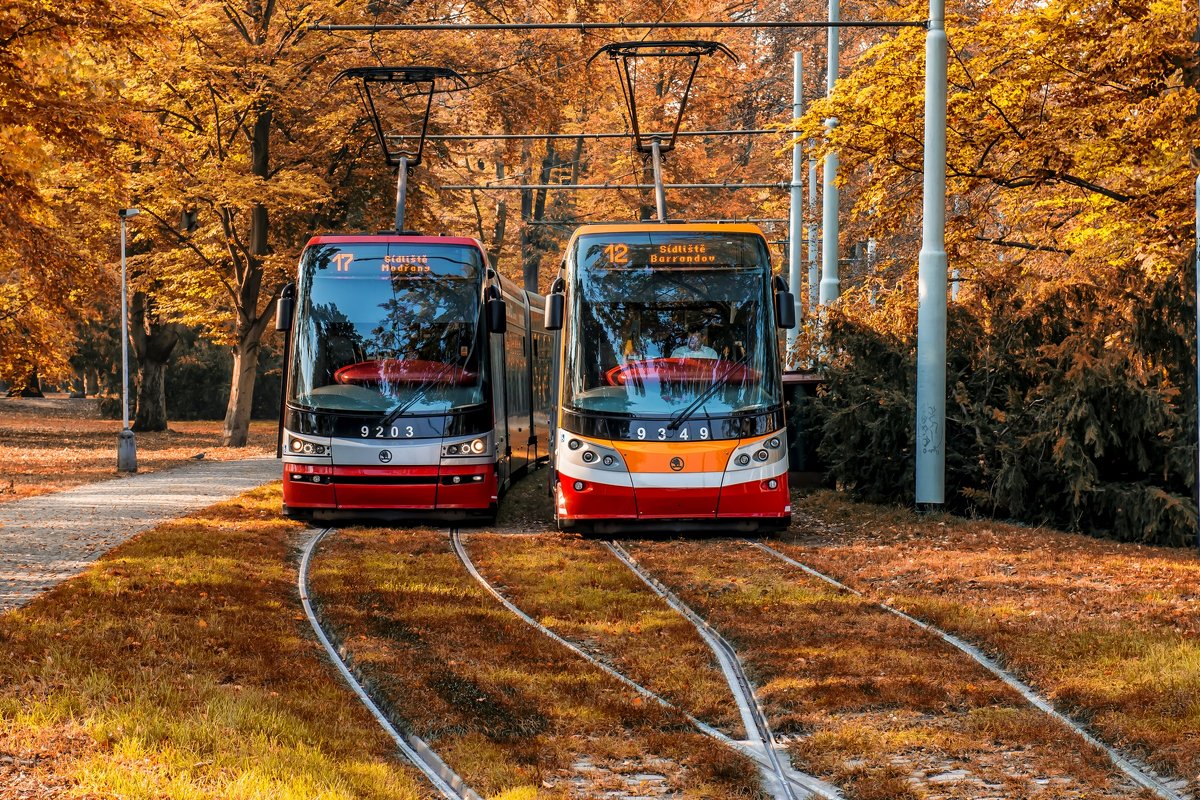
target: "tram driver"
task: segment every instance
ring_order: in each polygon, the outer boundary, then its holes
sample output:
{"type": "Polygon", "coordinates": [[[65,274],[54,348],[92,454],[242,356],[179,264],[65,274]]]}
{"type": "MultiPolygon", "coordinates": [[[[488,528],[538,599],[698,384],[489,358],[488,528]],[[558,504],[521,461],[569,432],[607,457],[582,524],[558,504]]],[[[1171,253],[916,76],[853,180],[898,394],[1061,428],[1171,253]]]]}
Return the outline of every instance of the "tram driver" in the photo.
{"type": "Polygon", "coordinates": [[[687,339],[685,343],[675,348],[671,353],[671,358],[686,358],[715,359],[719,357],[717,351],[705,343],[704,327],[698,324],[693,324],[687,328],[687,339]]]}

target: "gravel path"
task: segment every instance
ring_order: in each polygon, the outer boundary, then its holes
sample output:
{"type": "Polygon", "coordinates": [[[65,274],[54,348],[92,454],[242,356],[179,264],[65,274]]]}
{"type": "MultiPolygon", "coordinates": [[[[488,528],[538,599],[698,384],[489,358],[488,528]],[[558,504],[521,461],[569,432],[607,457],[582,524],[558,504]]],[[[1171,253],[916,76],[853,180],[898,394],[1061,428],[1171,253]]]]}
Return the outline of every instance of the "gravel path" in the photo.
{"type": "Polygon", "coordinates": [[[276,458],[266,456],[229,462],[200,462],[171,470],[117,479],[0,505],[0,613],[19,606],[58,583],[83,571],[89,564],[114,547],[133,536],[160,523],[226,499],[280,477],[281,467],[276,458]]]}

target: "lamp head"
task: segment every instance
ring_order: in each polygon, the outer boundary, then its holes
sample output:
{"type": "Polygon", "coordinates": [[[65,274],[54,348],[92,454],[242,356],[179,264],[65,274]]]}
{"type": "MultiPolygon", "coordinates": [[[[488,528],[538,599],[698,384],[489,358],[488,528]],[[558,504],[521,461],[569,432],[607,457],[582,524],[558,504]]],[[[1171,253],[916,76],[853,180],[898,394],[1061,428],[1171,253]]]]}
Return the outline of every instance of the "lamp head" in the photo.
{"type": "Polygon", "coordinates": [[[119,218],[126,219],[137,215],[140,213],[140,209],[136,208],[126,208],[118,211],[119,218]]]}

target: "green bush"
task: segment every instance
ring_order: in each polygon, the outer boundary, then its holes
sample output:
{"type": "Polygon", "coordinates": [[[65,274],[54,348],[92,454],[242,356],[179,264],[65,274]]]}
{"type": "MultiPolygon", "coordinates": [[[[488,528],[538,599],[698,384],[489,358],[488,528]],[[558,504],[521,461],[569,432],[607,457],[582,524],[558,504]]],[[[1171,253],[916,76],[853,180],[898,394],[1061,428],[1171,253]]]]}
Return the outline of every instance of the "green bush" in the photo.
{"type": "MultiPolygon", "coordinates": [[[[1192,309],[1178,275],[1165,278],[1129,270],[1088,282],[1028,282],[1018,273],[1000,272],[980,278],[961,302],[951,304],[948,319],[946,454],[946,508],[959,513],[992,515],[1139,542],[1177,545],[1192,544],[1196,538],[1194,381],[1192,309]]],[[[836,484],[866,501],[913,503],[916,292],[902,285],[871,306],[862,296],[849,296],[829,314],[824,349],[829,354],[826,387],[820,402],[823,459],[836,484]]]]}

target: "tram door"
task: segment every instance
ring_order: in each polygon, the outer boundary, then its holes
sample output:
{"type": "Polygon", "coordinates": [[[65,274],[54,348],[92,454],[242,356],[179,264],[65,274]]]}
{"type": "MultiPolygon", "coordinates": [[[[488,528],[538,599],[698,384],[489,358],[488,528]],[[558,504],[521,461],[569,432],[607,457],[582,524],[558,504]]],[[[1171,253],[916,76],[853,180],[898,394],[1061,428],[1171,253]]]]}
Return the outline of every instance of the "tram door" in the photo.
{"type": "Polygon", "coordinates": [[[506,399],[505,335],[488,333],[490,362],[492,379],[491,384],[494,426],[496,445],[498,487],[502,491],[507,485],[511,471],[510,460],[510,447],[508,429],[508,413],[506,399]]]}

